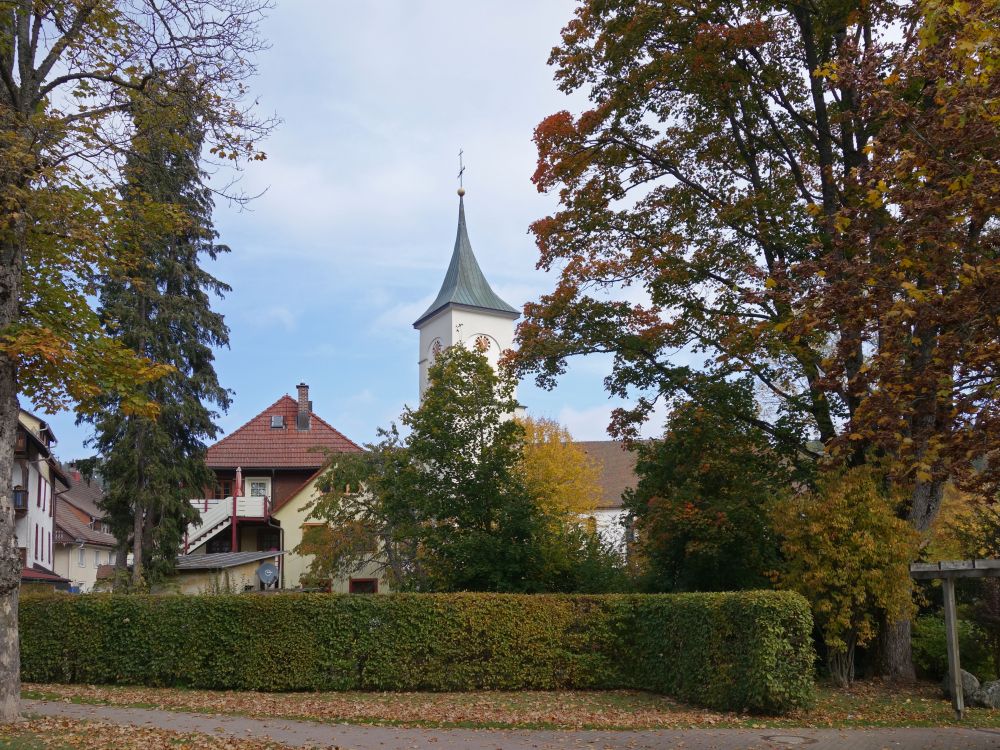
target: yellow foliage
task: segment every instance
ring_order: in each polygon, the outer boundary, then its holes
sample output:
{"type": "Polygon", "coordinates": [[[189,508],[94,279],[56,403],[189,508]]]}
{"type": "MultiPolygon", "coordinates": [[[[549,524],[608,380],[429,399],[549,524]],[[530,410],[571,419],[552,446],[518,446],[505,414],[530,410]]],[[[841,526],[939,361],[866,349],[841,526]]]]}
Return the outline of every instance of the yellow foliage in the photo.
{"type": "Polygon", "coordinates": [[[568,430],[553,420],[526,418],[519,421],[525,432],[525,442],[521,467],[522,476],[529,491],[545,512],[560,517],[574,514],[586,516],[593,513],[601,494],[598,467],[580,446],[574,443],[568,430]]]}
{"type": "Polygon", "coordinates": [[[862,646],[874,638],[880,612],[885,612],[893,622],[906,618],[912,610],[909,564],[916,556],[918,537],[912,526],[896,515],[897,500],[884,490],[881,474],[875,469],[866,466],[835,473],[820,480],[815,491],[800,494],[778,503],[773,516],[774,527],[783,539],[781,547],[787,562],[784,570],[775,576],[780,586],[797,591],[809,600],[828,647],[834,652],[847,650],[853,641],[862,646]]]}
{"type": "Polygon", "coordinates": [[[925,542],[927,560],[954,560],[966,558],[969,554],[965,540],[970,536],[974,536],[977,523],[975,511],[976,499],[970,494],[961,490],[949,483],[945,487],[941,507],[925,542]]]}

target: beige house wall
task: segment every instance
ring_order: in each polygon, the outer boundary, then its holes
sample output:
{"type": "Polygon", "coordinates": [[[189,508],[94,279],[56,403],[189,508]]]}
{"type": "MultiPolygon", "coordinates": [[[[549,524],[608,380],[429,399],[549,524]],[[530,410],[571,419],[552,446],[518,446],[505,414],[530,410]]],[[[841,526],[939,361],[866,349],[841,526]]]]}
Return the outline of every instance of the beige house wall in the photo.
{"type": "Polygon", "coordinates": [[[80,545],[66,545],[60,544],[55,546],[53,557],[53,572],[71,581],[74,586],[79,587],[81,592],[88,592],[92,590],[96,579],[98,569],[95,563],[95,558],[100,565],[113,564],[114,560],[114,552],[109,548],[101,546],[87,544],[83,544],[84,558],[82,567],[80,563],[80,545]]]}
{"type": "Polygon", "coordinates": [[[307,570],[312,556],[304,556],[293,553],[296,547],[303,539],[303,525],[309,522],[307,507],[320,493],[316,486],[318,476],[314,476],[278,510],[273,514],[283,530],[283,574],[282,587],[288,589],[298,588],[301,577],[307,570]]]}
{"type": "Polygon", "coordinates": [[[164,589],[184,594],[242,593],[247,585],[256,590],[260,587],[256,574],[257,568],[266,562],[278,564],[279,556],[275,558],[255,561],[221,570],[201,570],[179,571],[173,579],[164,585],[164,589]]]}
{"type": "MultiPolygon", "coordinates": [[[[283,588],[292,589],[299,587],[302,575],[308,570],[312,557],[295,554],[294,550],[302,540],[305,525],[316,522],[308,518],[309,514],[307,507],[321,494],[315,484],[319,477],[315,476],[273,514],[284,531],[284,549],[286,553],[283,558],[283,588]]],[[[332,581],[331,590],[338,593],[349,593],[350,579],[346,577],[332,581]]],[[[380,578],[369,569],[352,574],[354,578],[380,578]]],[[[379,580],[379,593],[385,593],[389,590],[384,581],[379,580]]]]}

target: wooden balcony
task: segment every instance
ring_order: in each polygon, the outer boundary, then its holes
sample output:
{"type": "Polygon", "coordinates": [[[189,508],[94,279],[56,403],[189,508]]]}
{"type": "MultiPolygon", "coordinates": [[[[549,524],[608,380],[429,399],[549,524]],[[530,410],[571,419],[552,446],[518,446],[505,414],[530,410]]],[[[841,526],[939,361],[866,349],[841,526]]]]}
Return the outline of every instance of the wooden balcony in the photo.
{"type": "Polygon", "coordinates": [[[15,516],[19,516],[25,514],[28,508],[28,495],[27,490],[21,489],[12,490],[11,500],[13,508],[15,512],[15,516]]]}
{"type": "MultiPolygon", "coordinates": [[[[270,498],[266,496],[249,497],[241,496],[236,498],[236,515],[238,519],[248,518],[253,519],[268,518],[271,509],[270,498]]],[[[191,504],[200,511],[203,516],[220,505],[225,507],[231,516],[234,498],[228,497],[223,499],[207,498],[192,499],[191,504]]]]}

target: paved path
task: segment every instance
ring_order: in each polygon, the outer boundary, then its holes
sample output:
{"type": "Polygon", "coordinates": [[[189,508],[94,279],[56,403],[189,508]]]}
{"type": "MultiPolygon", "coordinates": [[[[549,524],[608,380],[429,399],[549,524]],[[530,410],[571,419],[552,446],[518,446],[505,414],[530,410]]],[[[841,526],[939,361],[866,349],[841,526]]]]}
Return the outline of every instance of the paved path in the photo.
{"type": "Polygon", "coordinates": [[[798,747],[819,750],[1000,750],[1000,730],[952,729],[863,729],[841,730],[793,729],[775,730],[710,729],[631,731],[580,731],[421,729],[322,723],[277,719],[268,719],[46,701],[23,700],[23,709],[29,714],[162,728],[182,732],[198,732],[220,736],[267,738],[294,747],[310,746],[333,747],[345,750],[541,750],[774,750],[798,747]]]}

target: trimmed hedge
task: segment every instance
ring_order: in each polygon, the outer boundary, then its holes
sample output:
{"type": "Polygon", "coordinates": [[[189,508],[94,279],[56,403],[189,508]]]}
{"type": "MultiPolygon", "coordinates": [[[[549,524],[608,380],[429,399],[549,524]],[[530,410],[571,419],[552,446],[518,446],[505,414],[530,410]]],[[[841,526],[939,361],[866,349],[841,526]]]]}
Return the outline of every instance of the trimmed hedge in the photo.
{"type": "Polygon", "coordinates": [[[271,691],[310,690],[426,690],[431,691],[634,688],[655,691],[716,709],[777,713],[809,704],[813,686],[812,619],[805,599],[791,592],[756,592],[662,595],[606,595],[396,594],[372,596],[309,594],[193,596],[118,596],[103,594],[22,597],[20,609],[22,679],[33,682],[111,683],[271,691]]]}

